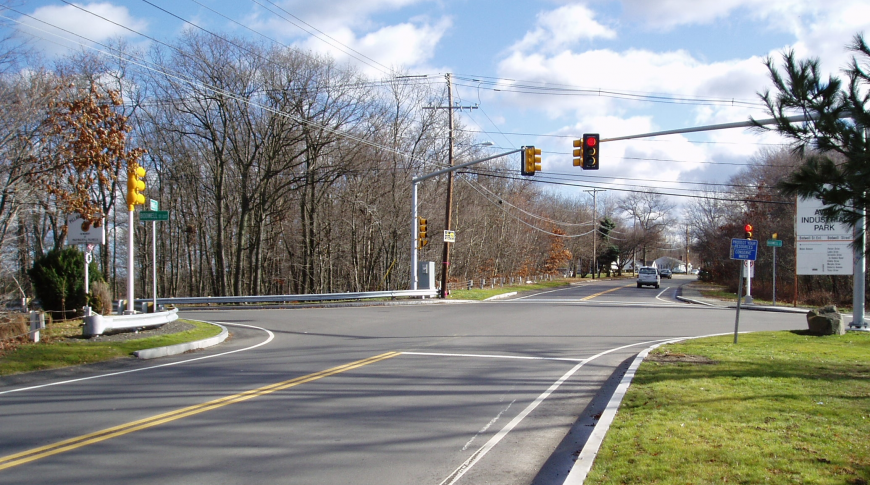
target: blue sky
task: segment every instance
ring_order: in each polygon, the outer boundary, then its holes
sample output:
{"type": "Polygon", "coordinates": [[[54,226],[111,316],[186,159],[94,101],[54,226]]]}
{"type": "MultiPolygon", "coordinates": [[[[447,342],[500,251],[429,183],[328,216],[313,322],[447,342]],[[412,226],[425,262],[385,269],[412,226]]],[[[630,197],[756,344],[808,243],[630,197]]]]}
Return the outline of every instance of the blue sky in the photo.
{"type": "MultiPolygon", "coordinates": [[[[507,149],[532,144],[544,150],[544,171],[610,178],[602,185],[637,182],[619,179],[655,180],[644,185],[664,189],[690,186],[657,181],[723,182],[737,170],[760,150],[782,143],[776,135],[733,130],[603,144],[600,171],[591,175],[571,166],[571,140],[589,131],[608,137],[766,117],[756,94],[769,85],[762,59],[792,48],[802,57],[820,57],[825,71],[836,74],[850,59],[844,47],[855,33],[870,32],[870,3],[865,0],[592,0],[581,1],[399,0],[147,0],[77,2],[83,8],[153,37],[170,40],[188,26],[153,5],[212,30],[254,36],[220,14],[282,42],[333,55],[376,77],[383,77],[376,63],[362,64],[325,43],[323,35],[313,36],[287,21],[292,15],[380,64],[430,76],[432,82],[442,82],[444,73],[456,73],[456,96],[465,104],[480,103],[480,110],[460,115],[469,129],[480,130],[479,139],[507,149]],[[516,85],[594,90],[664,98],[665,102],[560,93],[534,96],[516,85]],[[679,98],[717,100],[703,103],[672,102],[679,98]],[[477,83],[470,79],[488,80],[498,84],[477,83]]],[[[17,0],[14,9],[101,41],[119,35],[133,43],[145,45],[150,41],[57,0],[17,0]]],[[[43,41],[48,35],[40,33],[32,40],[50,56],[63,52],[63,47],[43,41]]],[[[33,23],[15,12],[5,11],[7,17],[33,23]]]]}

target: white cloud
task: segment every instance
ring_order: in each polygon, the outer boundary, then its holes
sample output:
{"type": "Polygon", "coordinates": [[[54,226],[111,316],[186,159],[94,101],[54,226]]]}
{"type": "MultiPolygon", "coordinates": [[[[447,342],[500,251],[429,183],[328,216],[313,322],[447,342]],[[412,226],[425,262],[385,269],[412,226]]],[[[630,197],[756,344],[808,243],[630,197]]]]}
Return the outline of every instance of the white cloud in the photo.
{"type": "MultiPolygon", "coordinates": [[[[636,109],[650,106],[649,99],[641,105],[618,94],[692,98],[727,101],[718,105],[724,110],[732,108],[730,101],[734,100],[737,106],[742,102],[759,103],[756,93],[767,84],[767,73],[760,58],[724,62],[702,63],[684,51],[658,52],[633,49],[623,52],[608,50],[595,50],[578,53],[565,52],[549,57],[539,54],[526,54],[515,52],[499,64],[499,75],[504,78],[535,81],[552,85],[561,84],[587,89],[585,95],[569,96],[547,96],[531,97],[526,94],[503,94],[510,100],[527,107],[537,106],[545,109],[551,117],[563,116],[574,111],[581,113],[596,112],[608,112],[618,114],[628,109],[636,109]]],[[[715,106],[701,121],[718,122],[715,106]]],[[[759,108],[754,110],[744,110],[743,119],[751,112],[760,112],[759,108]]],[[[505,84],[502,89],[509,89],[510,84],[505,84]]]]}
{"type": "MultiPolygon", "coordinates": [[[[63,37],[74,38],[69,34],[53,28],[53,26],[75,33],[93,41],[100,42],[117,37],[130,37],[138,35],[116,24],[126,26],[133,30],[143,32],[149,27],[146,21],[133,17],[126,7],[114,5],[110,3],[89,3],[79,5],[81,9],[70,5],[41,7],[35,10],[31,15],[42,22],[23,17],[19,20],[24,24],[18,29],[22,32],[45,38],[52,42],[57,42],[57,38],[41,32],[46,30],[54,32],[63,37]],[[92,14],[102,17],[116,23],[115,24],[98,17],[92,14]]],[[[47,45],[47,50],[57,52],[57,47],[52,47],[47,45]]],[[[86,42],[76,36],[75,41],[86,42]]]]}
{"type": "Polygon", "coordinates": [[[443,18],[433,23],[420,19],[414,23],[410,22],[387,26],[358,37],[349,27],[329,32],[329,36],[334,40],[321,36],[317,38],[311,37],[301,43],[301,47],[317,52],[327,53],[338,61],[351,61],[354,57],[360,62],[359,66],[362,71],[375,77],[382,77],[384,68],[419,68],[432,58],[438,43],[452,24],[449,18],[443,18]]]}
{"type": "Polygon", "coordinates": [[[509,49],[524,52],[535,49],[548,52],[553,52],[568,48],[582,40],[591,40],[597,38],[611,39],[616,37],[616,32],[596,21],[594,12],[585,6],[579,5],[567,5],[551,11],[537,14],[537,28],[533,31],[526,33],[523,39],[509,49]]]}

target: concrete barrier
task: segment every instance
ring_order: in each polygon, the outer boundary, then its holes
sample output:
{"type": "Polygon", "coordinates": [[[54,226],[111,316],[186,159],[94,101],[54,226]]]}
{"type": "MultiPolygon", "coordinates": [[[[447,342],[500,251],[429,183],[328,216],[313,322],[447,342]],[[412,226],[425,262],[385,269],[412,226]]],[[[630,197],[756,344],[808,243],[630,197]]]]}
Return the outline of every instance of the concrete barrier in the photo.
{"type": "Polygon", "coordinates": [[[145,313],[129,315],[117,315],[105,316],[97,314],[84,317],[84,322],[83,335],[88,336],[101,335],[107,331],[124,330],[159,326],[177,320],[177,309],[173,309],[169,311],[156,313],[145,313]]]}

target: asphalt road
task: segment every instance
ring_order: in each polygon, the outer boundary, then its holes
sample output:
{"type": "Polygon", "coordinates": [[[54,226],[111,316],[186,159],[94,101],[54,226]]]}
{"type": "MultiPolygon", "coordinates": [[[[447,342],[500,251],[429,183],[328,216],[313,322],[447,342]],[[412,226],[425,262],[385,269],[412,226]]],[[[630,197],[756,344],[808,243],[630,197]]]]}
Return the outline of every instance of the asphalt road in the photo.
{"type": "MultiPolygon", "coordinates": [[[[127,484],[412,484],[561,484],[628,363],[642,348],[667,339],[733,332],[735,312],[688,305],[674,299],[677,287],[690,279],[663,280],[661,289],[636,288],[633,280],[601,281],[494,302],[318,309],[187,312],[182,317],[226,323],[233,336],[224,344],[204,351],[145,362],[127,360],[5,379],[0,382],[0,483],[127,484]]],[[[805,328],[804,315],[742,311],[740,331],[805,328]]]]}

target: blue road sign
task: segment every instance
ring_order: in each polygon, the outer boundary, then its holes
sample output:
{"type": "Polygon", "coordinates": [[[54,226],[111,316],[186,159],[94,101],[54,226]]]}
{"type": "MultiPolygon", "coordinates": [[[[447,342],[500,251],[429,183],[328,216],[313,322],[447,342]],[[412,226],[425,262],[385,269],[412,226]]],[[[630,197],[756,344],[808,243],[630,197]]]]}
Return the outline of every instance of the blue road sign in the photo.
{"type": "Polygon", "coordinates": [[[748,260],[755,261],[757,257],[758,241],[756,240],[732,238],[731,243],[730,259],[741,260],[748,260]]]}

